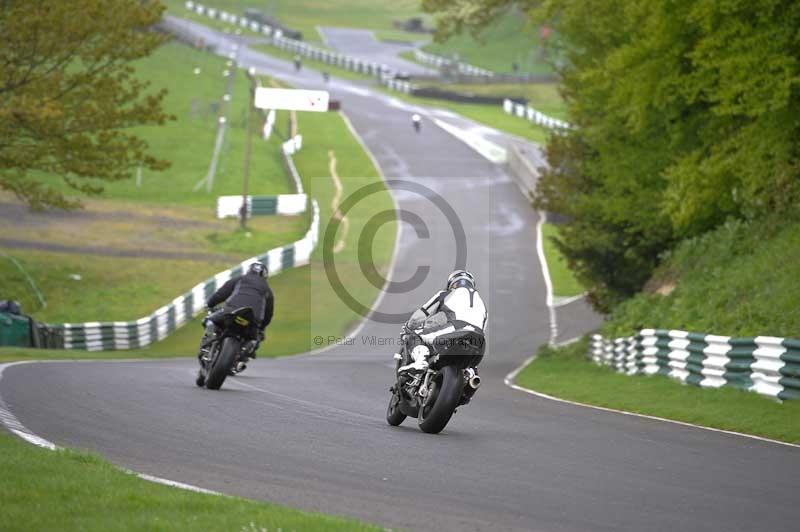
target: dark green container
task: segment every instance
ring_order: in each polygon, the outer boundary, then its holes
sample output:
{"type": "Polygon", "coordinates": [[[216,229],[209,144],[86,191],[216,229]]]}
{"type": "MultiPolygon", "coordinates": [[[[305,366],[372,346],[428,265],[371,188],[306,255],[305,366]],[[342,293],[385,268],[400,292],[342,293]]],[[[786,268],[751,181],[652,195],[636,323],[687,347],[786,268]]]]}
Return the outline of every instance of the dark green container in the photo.
{"type": "Polygon", "coordinates": [[[30,317],[7,313],[0,313],[0,346],[7,346],[30,347],[31,345],[30,317]]]}

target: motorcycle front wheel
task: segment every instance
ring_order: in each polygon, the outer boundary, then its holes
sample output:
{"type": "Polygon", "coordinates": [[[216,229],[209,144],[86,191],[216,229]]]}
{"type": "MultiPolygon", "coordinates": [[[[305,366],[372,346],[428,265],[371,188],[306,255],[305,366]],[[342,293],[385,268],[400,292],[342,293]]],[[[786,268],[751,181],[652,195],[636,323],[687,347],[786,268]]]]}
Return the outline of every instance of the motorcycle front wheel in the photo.
{"type": "Polygon", "coordinates": [[[453,366],[445,366],[431,382],[427,395],[419,411],[418,423],[421,430],[427,433],[436,434],[443,430],[452,416],[460,401],[464,385],[463,371],[453,366]]]}
{"type": "Polygon", "coordinates": [[[388,424],[392,426],[399,426],[407,417],[404,413],[400,411],[400,397],[398,393],[393,391],[390,400],[387,410],[386,419],[388,424]]]}

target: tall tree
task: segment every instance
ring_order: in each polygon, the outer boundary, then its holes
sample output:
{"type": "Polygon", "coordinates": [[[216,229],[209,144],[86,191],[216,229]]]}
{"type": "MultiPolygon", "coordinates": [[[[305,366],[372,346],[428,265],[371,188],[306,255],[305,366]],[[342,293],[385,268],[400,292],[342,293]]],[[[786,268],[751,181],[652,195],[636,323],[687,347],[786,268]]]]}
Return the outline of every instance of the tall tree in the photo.
{"type": "Polygon", "coordinates": [[[549,167],[540,181],[537,206],[569,217],[558,244],[580,277],[591,286],[595,302],[604,311],[643,286],[661,257],[681,239],[706,233],[728,219],[796,215],[800,192],[800,4],[795,0],[528,0],[423,0],[424,6],[440,14],[439,26],[442,37],[465,28],[476,30],[505,6],[521,5],[535,21],[553,26],[560,64],[561,90],[576,128],[564,137],[553,137],[548,146],[549,167]]]}
{"type": "Polygon", "coordinates": [[[63,184],[84,194],[99,194],[103,190],[98,180],[114,181],[129,178],[138,165],[154,170],[165,169],[169,163],[149,155],[147,143],[130,130],[141,125],[163,124],[170,117],[161,109],[165,91],[147,92],[148,84],[137,79],[130,63],[149,54],[163,42],[163,37],[150,29],[160,19],[163,8],[158,1],[108,0],[0,0],[0,112],[0,188],[10,191],[36,209],[51,206],[74,209],[80,202],[66,196],[63,184]]]}

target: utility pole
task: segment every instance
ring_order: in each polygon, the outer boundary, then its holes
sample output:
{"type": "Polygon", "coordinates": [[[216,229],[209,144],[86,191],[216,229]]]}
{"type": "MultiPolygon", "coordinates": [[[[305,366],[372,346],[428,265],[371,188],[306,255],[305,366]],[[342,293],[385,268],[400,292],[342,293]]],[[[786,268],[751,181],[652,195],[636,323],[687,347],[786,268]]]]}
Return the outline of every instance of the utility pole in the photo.
{"type": "Polygon", "coordinates": [[[256,83],[255,74],[255,69],[251,67],[247,74],[250,81],[250,93],[247,116],[247,136],[245,148],[243,179],[243,183],[242,206],[240,210],[240,225],[242,229],[246,229],[248,188],[252,138],[252,116],[254,112],[254,103],[256,83]]]}

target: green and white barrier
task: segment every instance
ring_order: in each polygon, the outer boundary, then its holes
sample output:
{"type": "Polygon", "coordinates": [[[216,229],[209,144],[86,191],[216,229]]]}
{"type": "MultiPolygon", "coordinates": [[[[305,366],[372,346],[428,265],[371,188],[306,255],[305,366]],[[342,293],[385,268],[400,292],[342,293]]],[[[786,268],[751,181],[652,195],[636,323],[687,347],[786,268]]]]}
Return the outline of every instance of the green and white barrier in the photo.
{"type": "Polygon", "coordinates": [[[571,129],[572,126],[566,122],[549,116],[529,106],[518,103],[506,98],[503,103],[503,108],[506,113],[526,119],[536,124],[553,130],[560,131],[571,129]]]}
{"type": "Polygon", "coordinates": [[[676,330],[644,329],[634,336],[610,340],[596,334],[591,339],[589,356],[596,363],[613,367],[619,372],[629,375],[665,375],[685,383],[706,387],[730,386],[783,400],[800,398],[800,340],[768,336],[748,337],[733,337],[702,334],[676,330]]]}
{"type": "Polygon", "coordinates": [[[188,1],[184,3],[187,10],[243,28],[249,29],[270,38],[269,44],[282,50],[354,72],[375,77],[381,84],[392,90],[409,93],[413,88],[411,83],[394,79],[394,73],[387,65],[361,59],[311,45],[307,43],[283,36],[282,31],[265,24],[215,8],[211,8],[192,1],[188,1]]]}
{"type": "MultiPolygon", "coordinates": [[[[448,68],[452,66],[454,61],[448,58],[438,55],[425,52],[419,49],[414,50],[415,59],[421,63],[433,66],[437,68],[448,68]]],[[[463,75],[485,77],[491,78],[496,74],[492,71],[475,66],[464,62],[459,61],[454,64],[458,72],[463,75]]]]}
{"type": "MultiPolygon", "coordinates": [[[[246,200],[247,216],[274,215],[292,216],[305,213],[307,204],[307,194],[284,194],[269,196],[248,196],[246,200]]],[[[237,218],[241,216],[242,198],[241,194],[233,196],[221,196],[217,198],[217,218],[237,218]]]]}

